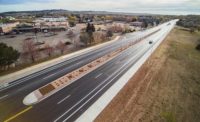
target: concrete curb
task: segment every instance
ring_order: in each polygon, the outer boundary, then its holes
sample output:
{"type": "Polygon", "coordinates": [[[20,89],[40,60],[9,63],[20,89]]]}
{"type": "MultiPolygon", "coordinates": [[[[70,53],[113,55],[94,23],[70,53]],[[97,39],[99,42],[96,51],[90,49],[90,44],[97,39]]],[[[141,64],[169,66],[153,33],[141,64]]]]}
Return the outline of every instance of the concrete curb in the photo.
{"type": "Polygon", "coordinates": [[[47,68],[62,62],[66,61],[70,59],[86,53],[100,48],[111,43],[113,43],[119,39],[120,37],[121,36],[117,36],[116,38],[108,42],[107,42],[94,46],[84,49],[81,50],[70,54],[65,55],[55,59],[45,62],[38,64],[34,66],[29,67],[19,71],[3,76],[0,79],[0,84],[1,84],[0,86],[4,85],[15,80],[22,78],[26,76],[34,73],[47,68]]]}
{"type": "MultiPolygon", "coordinates": [[[[146,61],[160,44],[166,37],[170,31],[169,31],[161,38],[159,38],[159,42],[156,43],[152,48],[153,49],[148,50],[148,52],[139,59],[136,64],[133,65],[123,76],[108,89],[100,98],[85,111],[76,121],[77,122],[93,122],[95,119],[103,110],[111,101],[117,94],[126,84],[132,77],[137,71],[146,61]]],[[[170,30],[175,26],[173,26],[168,30],[170,30]]]]}

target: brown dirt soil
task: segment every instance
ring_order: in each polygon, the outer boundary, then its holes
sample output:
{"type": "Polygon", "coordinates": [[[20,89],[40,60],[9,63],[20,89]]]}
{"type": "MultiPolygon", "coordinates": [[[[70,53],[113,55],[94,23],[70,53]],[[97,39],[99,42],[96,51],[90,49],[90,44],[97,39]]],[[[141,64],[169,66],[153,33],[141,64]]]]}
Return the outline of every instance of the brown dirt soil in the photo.
{"type": "Polygon", "coordinates": [[[95,120],[97,122],[199,122],[200,120],[200,53],[195,49],[200,33],[195,33],[191,34],[190,32],[182,30],[177,26],[169,35],[162,44],[161,44],[150,58],[139,70],[111,102],[95,120]]]}

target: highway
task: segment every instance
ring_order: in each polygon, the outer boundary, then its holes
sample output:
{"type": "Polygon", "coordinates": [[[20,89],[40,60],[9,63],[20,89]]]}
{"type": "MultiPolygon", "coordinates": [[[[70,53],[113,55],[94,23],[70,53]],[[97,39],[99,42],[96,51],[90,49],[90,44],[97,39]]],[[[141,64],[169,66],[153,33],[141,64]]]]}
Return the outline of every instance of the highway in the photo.
{"type": "Polygon", "coordinates": [[[146,51],[150,50],[154,43],[166,33],[173,28],[175,21],[171,21],[169,26],[168,23],[170,22],[165,23],[154,28],[139,32],[128,35],[114,43],[108,45],[96,50],[71,59],[33,74],[17,80],[12,82],[9,87],[0,90],[0,121],[28,122],[49,122],[74,121],[108,89],[133,65],[144,55],[146,51]],[[135,41],[154,31],[159,29],[161,30],[150,36],[121,53],[121,54],[105,64],[98,68],[56,93],[44,100],[39,103],[35,104],[31,106],[27,106],[22,103],[24,97],[36,89],[76,69],[104,55],[117,49],[122,46],[135,41]],[[153,44],[149,44],[149,41],[153,41],[153,44]]]}

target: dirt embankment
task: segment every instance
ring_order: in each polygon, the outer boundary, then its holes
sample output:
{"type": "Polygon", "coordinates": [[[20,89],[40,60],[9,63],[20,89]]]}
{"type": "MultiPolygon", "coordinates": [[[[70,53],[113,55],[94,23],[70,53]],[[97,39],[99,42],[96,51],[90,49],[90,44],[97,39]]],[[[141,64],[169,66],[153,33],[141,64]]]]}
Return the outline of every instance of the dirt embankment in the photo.
{"type": "Polygon", "coordinates": [[[191,33],[187,31],[182,30],[178,27],[174,29],[151,57],[140,69],[135,75],[118,94],[101,114],[96,118],[96,122],[151,122],[200,122],[200,52],[194,49],[197,44],[197,41],[200,36],[200,33],[191,33]]]}

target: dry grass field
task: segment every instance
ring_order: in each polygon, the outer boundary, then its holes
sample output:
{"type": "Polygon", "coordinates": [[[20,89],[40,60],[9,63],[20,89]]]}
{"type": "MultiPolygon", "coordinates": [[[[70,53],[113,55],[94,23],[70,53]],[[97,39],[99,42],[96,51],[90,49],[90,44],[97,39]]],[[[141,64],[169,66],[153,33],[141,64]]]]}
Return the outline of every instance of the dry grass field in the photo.
{"type": "Polygon", "coordinates": [[[198,42],[197,41],[200,37],[200,33],[191,33],[187,31],[182,30],[180,27],[176,27],[154,53],[150,58],[139,70],[135,75],[118,94],[112,101],[96,119],[96,122],[199,122],[200,120],[200,52],[195,49],[198,42]]]}

